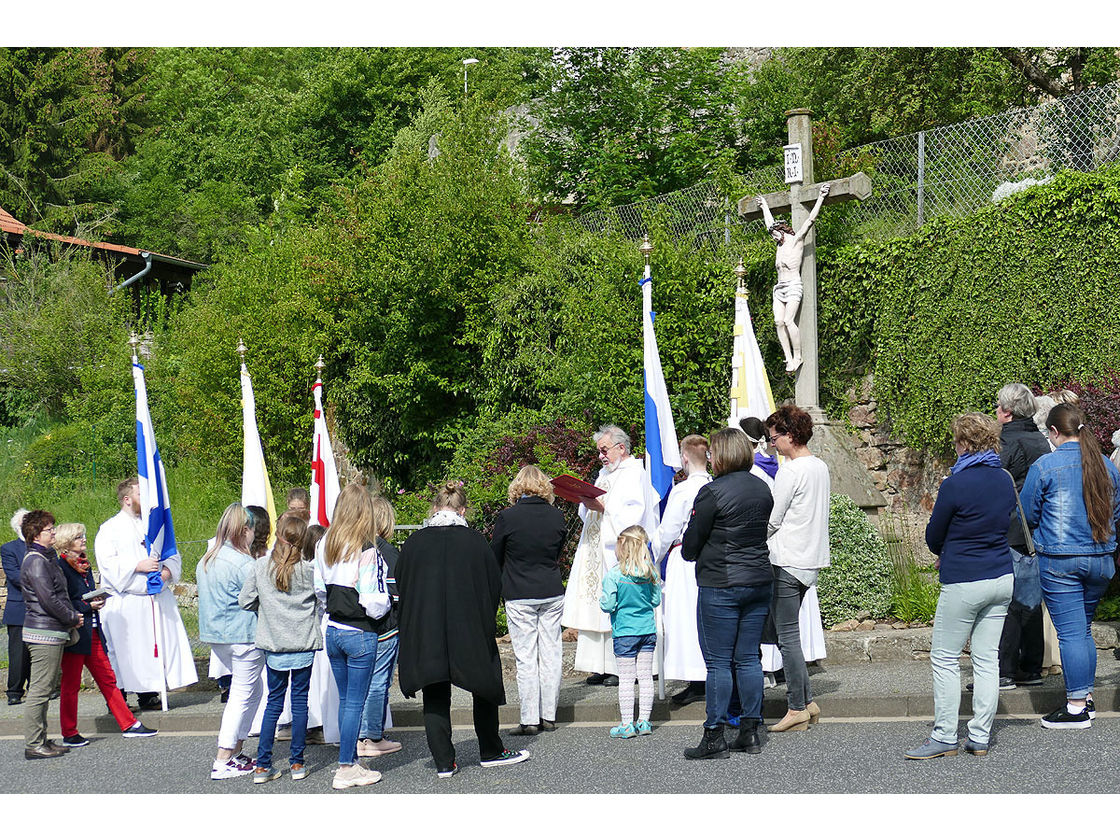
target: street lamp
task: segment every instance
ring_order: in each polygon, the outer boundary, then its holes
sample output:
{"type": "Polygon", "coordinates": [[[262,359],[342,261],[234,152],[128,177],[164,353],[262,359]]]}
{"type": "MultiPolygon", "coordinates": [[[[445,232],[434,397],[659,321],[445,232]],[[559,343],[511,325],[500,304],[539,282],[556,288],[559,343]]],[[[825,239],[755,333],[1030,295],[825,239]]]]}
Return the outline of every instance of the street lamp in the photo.
{"type": "Polygon", "coordinates": [[[479,63],[479,60],[475,58],[466,58],[461,61],[464,67],[464,97],[467,97],[467,76],[468,66],[479,63]]]}

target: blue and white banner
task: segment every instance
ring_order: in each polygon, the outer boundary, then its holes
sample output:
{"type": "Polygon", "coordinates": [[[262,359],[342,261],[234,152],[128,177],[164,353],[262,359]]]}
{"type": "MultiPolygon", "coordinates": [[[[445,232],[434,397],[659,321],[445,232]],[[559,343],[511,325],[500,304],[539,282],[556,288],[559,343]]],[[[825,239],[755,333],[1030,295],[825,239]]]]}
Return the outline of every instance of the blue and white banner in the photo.
{"type": "MultiPolygon", "coordinates": [[[[157,447],[148,405],[143,367],[134,355],[132,368],[136,397],[137,460],[142,529],[145,535],[145,545],[150,555],[162,561],[178,554],[167,493],[166,475],[157,447]]],[[[148,594],[156,594],[163,589],[163,581],[158,569],[148,574],[148,594]]]]}
{"type": "Polygon", "coordinates": [[[645,420],[645,463],[647,480],[659,500],[662,511],[672,488],[674,475],[682,466],[679,447],[658,351],[654,327],[654,314],[652,310],[652,281],[648,264],[641,283],[643,294],[644,384],[645,420]]]}

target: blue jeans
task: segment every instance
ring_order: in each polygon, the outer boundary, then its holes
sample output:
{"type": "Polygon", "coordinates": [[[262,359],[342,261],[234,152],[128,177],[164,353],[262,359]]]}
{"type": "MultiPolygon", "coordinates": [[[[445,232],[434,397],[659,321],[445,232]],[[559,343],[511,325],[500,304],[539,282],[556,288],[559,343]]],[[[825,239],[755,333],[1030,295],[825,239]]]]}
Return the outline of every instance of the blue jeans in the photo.
{"type": "Polygon", "coordinates": [[[734,668],[743,718],[762,721],[763,677],[760,659],[760,645],[763,628],[770,608],[772,583],[755,586],[739,586],[723,588],[700,586],[697,604],[697,623],[700,647],[707,667],[705,728],[714,728],[727,723],[727,712],[732,690],[732,672],[734,668]]]}
{"type": "Polygon", "coordinates": [[[378,642],[376,658],[359,729],[361,739],[382,740],[387,706],[388,693],[398,650],[399,636],[378,642]]]}
{"type": "Polygon", "coordinates": [[[291,702],[292,718],[289,764],[303,764],[308,716],[308,697],[312,666],[290,671],[278,671],[266,666],[268,690],[268,697],[261,725],[256,763],[258,767],[271,768],[276,726],[283,709],[290,673],[291,679],[291,702]]]}
{"type": "Polygon", "coordinates": [[[339,765],[357,764],[357,741],[362,712],[365,705],[377,653],[377,634],[358,630],[346,631],[328,625],[326,635],[326,649],[339,694],[339,765]]]}
{"type": "Polygon", "coordinates": [[[1061,661],[1067,697],[1074,700],[1085,700],[1094,686],[1097,652],[1091,633],[1091,619],[1115,571],[1112,554],[1051,556],[1038,553],[1043,596],[1058,636],[1061,661]]]}

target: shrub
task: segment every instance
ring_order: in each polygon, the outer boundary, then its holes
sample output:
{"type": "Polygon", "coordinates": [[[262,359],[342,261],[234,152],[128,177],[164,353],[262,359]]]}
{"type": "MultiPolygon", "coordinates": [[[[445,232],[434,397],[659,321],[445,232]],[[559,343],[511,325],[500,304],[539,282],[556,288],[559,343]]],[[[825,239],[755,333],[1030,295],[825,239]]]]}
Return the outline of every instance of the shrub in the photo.
{"type": "Polygon", "coordinates": [[[1120,372],[1112,370],[1103,373],[1099,378],[1090,381],[1066,380],[1057,383],[1047,391],[1069,389],[1079,396],[1079,405],[1086,415],[1086,423],[1099,442],[1105,455],[1113,451],[1112,435],[1120,426],[1120,372]]]}
{"type": "Polygon", "coordinates": [[[829,530],[831,566],[821,571],[818,582],[818,592],[822,621],[826,627],[853,618],[865,611],[876,617],[886,617],[891,609],[891,566],[883,540],[866,515],[847,495],[833,494],[831,498],[829,530]]]}
{"type": "Polygon", "coordinates": [[[891,582],[891,611],[894,617],[907,622],[928,622],[933,620],[941,587],[932,564],[917,562],[913,538],[903,519],[899,517],[887,517],[884,526],[887,554],[891,562],[892,575],[891,582]]]}

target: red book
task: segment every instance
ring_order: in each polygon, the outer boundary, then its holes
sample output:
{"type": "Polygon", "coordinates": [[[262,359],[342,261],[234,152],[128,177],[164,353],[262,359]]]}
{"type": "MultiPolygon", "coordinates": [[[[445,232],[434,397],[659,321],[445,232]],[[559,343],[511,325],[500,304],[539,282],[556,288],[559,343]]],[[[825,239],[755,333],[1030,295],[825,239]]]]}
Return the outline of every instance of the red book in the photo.
{"type": "Polygon", "coordinates": [[[606,491],[573,476],[564,474],[552,479],[551,483],[556,494],[565,500],[576,503],[580,503],[586,498],[594,498],[604,495],[606,491]]]}

